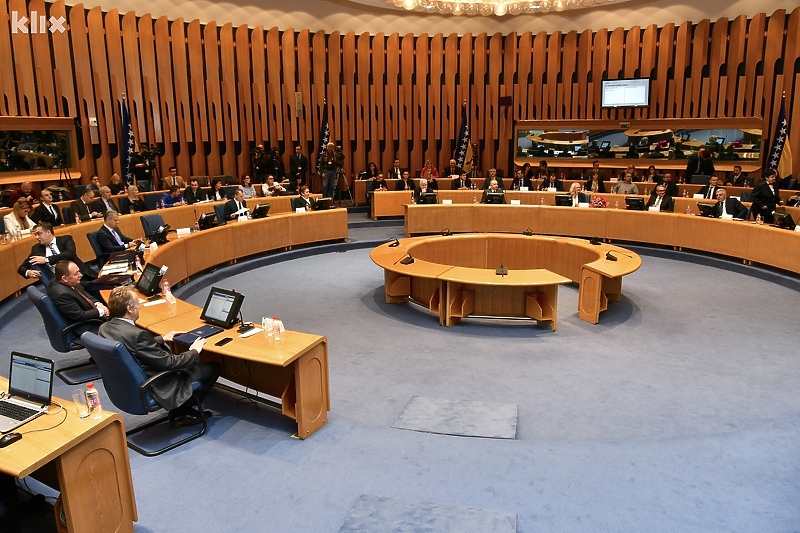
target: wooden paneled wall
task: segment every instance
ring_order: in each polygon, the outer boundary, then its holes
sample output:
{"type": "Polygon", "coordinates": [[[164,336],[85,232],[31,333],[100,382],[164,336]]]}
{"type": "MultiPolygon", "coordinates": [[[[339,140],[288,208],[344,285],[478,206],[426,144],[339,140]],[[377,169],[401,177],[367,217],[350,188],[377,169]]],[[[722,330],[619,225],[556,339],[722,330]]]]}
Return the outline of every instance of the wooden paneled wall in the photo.
{"type": "Polygon", "coordinates": [[[784,90],[797,176],[800,169],[800,116],[792,111],[800,108],[800,8],[755,16],[656,26],[545,33],[454,35],[343,34],[232,25],[223,21],[204,24],[144,15],[33,0],[4,0],[0,10],[0,116],[77,116],[81,138],[80,170],[84,178],[97,172],[104,179],[119,168],[120,104],[123,93],[127,96],[136,140],[162,146],[161,171],[175,163],[183,176],[250,173],[250,149],[262,142],[279,148],[287,162],[293,143],[299,142],[307,155],[316,153],[323,107],[327,106],[333,140],[344,147],[348,176],[364,169],[370,160],[387,169],[397,154],[403,164],[417,169],[429,158],[442,168],[451,156],[460,125],[461,106],[465,101],[473,142],[478,142],[479,166],[509,168],[514,151],[513,124],[518,120],[609,120],[763,116],[766,137],[771,137],[784,90]],[[600,109],[600,80],[646,76],[653,80],[650,108],[631,110],[600,109]],[[10,12],[66,17],[69,30],[64,33],[11,33],[10,12]],[[512,106],[498,105],[504,95],[513,98],[512,106]],[[89,117],[97,117],[98,127],[89,126],[89,117]]]}

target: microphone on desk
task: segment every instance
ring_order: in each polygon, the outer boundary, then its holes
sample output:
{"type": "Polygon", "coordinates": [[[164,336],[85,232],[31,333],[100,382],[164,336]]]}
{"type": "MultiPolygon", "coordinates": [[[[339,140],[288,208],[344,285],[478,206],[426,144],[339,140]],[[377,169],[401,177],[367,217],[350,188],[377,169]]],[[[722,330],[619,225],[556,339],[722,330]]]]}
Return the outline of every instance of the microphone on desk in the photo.
{"type": "Polygon", "coordinates": [[[533,230],[529,227],[528,227],[521,233],[525,236],[533,236],[534,234],[533,230]]]}
{"type": "Polygon", "coordinates": [[[391,247],[398,247],[400,244],[399,240],[396,237],[392,243],[387,246],[391,247]]]}
{"type": "Polygon", "coordinates": [[[446,227],[446,228],[442,230],[441,235],[444,236],[451,236],[453,235],[452,231],[449,230],[449,227],[446,227]]]}
{"type": "Polygon", "coordinates": [[[605,258],[610,261],[618,261],[618,258],[614,257],[616,256],[611,255],[611,251],[607,252],[605,258]]]}
{"type": "Polygon", "coordinates": [[[508,274],[508,268],[506,267],[501,263],[501,265],[500,266],[496,268],[496,275],[501,276],[509,275],[508,274]]]}
{"type": "Polygon", "coordinates": [[[406,255],[394,262],[395,265],[399,262],[404,265],[407,265],[415,262],[415,259],[411,255],[410,253],[406,253],[406,255]]]}
{"type": "Polygon", "coordinates": [[[592,245],[600,245],[601,243],[599,238],[598,237],[594,237],[590,239],[589,242],[592,245]]]}

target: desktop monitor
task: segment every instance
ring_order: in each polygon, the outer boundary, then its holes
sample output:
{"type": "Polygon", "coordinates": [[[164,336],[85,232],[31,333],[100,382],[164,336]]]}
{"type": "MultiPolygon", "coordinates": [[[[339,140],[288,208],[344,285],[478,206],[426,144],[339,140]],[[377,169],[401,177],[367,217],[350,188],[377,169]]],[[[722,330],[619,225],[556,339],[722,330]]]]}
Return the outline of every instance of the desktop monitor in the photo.
{"type": "Polygon", "coordinates": [[[490,204],[504,204],[504,192],[487,192],[486,200],[485,203],[490,204]]]}
{"type": "Polygon", "coordinates": [[[200,318],[206,322],[213,325],[225,328],[229,328],[238,321],[238,315],[245,296],[237,292],[216,287],[212,287],[209,293],[201,314],[200,318]]]}
{"type": "Polygon", "coordinates": [[[323,210],[327,210],[332,208],[332,198],[328,197],[324,197],[326,198],[312,199],[312,210],[317,211],[323,210]]]}
{"type": "Polygon", "coordinates": [[[700,212],[700,215],[704,217],[714,218],[718,218],[719,214],[716,208],[716,204],[699,202],[698,201],[697,206],[700,212]]]}
{"type": "Polygon", "coordinates": [[[569,194],[555,194],[555,205],[563,207],[572,207],[572,200],[569,194]]]}
{"type": "Polygon", "coordinates": [[[419,204],[437,204],[437,194],[434,192],[426,192],[420,196],[419,204]]]}
{"type": "Polygon", "coordinates": [[[268,217],[268,213],[271,207],[271,204],[260,204],[256,206],[251,215],[253,219],[257,219],[264,218],[268,217]]]}
{"type": "Polygon", "coordinates": [[[209,229],[215,226],[216,214],[214,213],[205,213],[201,214],[198,220],[198,227],[200,230],[209,229]]]}
{"type": "Polygon", "coordinates": [[[626,209],[631,210],[638,210],[643,211],[645,208],[645,202],[643,198],[639,197],[635,197],[626,197],[625,200],[626,205],[626,209]]]}
{"type": "Polygon", "coordinates": [[[166,270],[165,268],[157,266],[151,263],[147,263],[135,287],[141,293],[147,296],[151,296],[159,291],[160,284],[166,270]]]}
{"type": "Polygon", "coordinates": [[[611,146],[611,142],[608,140],[603,140],[600,145],[600,150],[605,151],[606,151],[610,150],[611,146]]]}
{"type": "Polygon", "coordinates": [[[708,185],[710,181],[710,175],[700,174],[693,174],[691,178],[691,183],[694,184],[704,185],[708,185]]]}
{"type": "Polygon", "coordinates": [[[167,224],[163,224],[165,225],[159,227],[155,234],[150,238],[151,242],[155,242],[159,245],[166,244],[168,241],[167,236],[170,230],[170,226],[167,224]]]}
{"type": "Polygon", "coordinates": [[[791,230],[795,229],[796,225],[794,220],[790,213],[786,212],[775,212],[774,215],[775,222],[778,227],[791,230]]]}

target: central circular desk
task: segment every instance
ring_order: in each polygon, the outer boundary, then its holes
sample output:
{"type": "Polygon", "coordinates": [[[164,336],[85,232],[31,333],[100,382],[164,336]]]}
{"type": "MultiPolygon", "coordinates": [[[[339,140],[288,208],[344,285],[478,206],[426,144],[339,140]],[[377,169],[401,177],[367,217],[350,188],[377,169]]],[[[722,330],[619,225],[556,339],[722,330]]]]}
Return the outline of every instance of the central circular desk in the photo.
{"type": "Polygon", "coordinates": [[[441,325],[451,326],[468,317],[525,318],[557,328],[557,285],[573,282],[580,284],[578,304],[579,318],[597,324],[601,312],[607,309],[608,302],[620,300],[623,276],[637,270],[642,265],[639,256],[626,249],[607,244],[592,245],[586,240],[571,238],[498,234],[468,234],[453,236],[417,237],[382,245],[372,250],[370,257],[385,272],[385,297],[387,303],[415,302],[437,315],[441,325]]]}

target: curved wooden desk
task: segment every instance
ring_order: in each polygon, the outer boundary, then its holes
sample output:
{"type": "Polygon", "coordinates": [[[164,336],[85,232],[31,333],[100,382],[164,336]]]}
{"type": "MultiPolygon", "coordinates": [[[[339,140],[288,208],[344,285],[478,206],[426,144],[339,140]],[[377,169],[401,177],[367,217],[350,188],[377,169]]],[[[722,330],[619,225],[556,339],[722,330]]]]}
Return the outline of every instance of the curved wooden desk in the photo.
{"type": "Polygon", "coordinates": [[[407,235],[441,232],[444,227],[454,232],[486,232],[519,233],[529,229],[538,234],[592,237],[604,239],[672,246],[678,249],[698,250],[741,259],[749,263],[760,263],[800,274],[800,233],[745,221],[731,221],[674,213],[656,213],[615,209],[571,208],[573,207],[453,204],[449,205],[412,205],[406,207],[405,228],[407,235]]]}
{"type": "Polygon", "coordinates": [[[601,312],[607,309],[608,302],[621,298],[622,277],[641,267],[641,258],[628,250],[607,244],[594,246],[581,239],[492,234],[466,235],[403,239],[398,246],[385,244],[374,249],[369,257],[385,271],[386,303],[402,303],[410,300],[425,306],[439,316],[440,324],[449,326],[468,316],[529,318],[548,323],[554,331],[557,326],[557,285],[573,281],[580,284],[579,303],[579,317],[589,322],[597,324],[601,312]],[[501,264],[509,269],[508,276],[498,276],[494,270],[501,264]],[[410,264],[403,264],[400,260],[410,255],[416,260],[410,264]],[[605,259],[609,251],[619,260],[613,262],[605,259]]]}

